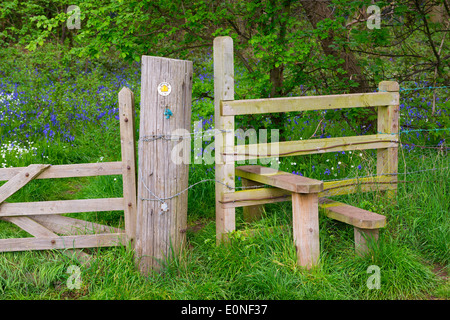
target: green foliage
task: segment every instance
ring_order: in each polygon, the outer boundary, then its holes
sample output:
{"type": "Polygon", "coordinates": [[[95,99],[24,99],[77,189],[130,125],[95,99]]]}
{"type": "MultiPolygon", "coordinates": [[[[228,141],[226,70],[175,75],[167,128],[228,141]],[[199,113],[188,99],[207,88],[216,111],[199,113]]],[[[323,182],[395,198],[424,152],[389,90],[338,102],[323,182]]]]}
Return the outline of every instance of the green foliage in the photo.
{"type": "MultiPolygon", "coordinates": [[[[210,48],[214,37],[227,35],[234,39],[237,70],[243,71],[235,76],[240,81],[235,93],[238,98],[252,98],[365,91],[376,87],[380,80],[394,79],[400,82],[409,79],[409,75],[419,75],[422,80],[429,80],[430,71],[436,66],[433,85],[448,83],[449,59],[437,59],[437,51],[445,52],[448,44],[442,24],[428,22],[427,15],[433,5],[440,5],[443,1],[434,1],[424,4],[406,0],[393,4],[388,1],[378,1],[376,5],[381,8],[381,29],[368,29],[365,22],[368,18],[366,9],[373,1],[335,0],[315,9],[323,12],[309,12],[305,3],[286,0],[282,1],[222,1],[200,0],[187,2],[179,0],[171,1],[98,1],[86,0],[78,2],[81,14],[81,29],[67,30],[65,23],[69,16],[66,12],[69,3],[64,0],[54,0],[49,3],[34,1],[4,1],[1,16],[10,23],[0,25],[0,39],[4,44],[15,43],[28,44],[28,49],[35,50],[46,41],[59,42],[70,49],[64,53],[65,60],[73,62],[77,58],[100,59],[107,54],[129,62],[139,61],[141,55],[155,55],[186,59],[196,59],[210,48]],[[323,15],[318,22],[312,25],[310,19],[313,14],[323,15]],[[361,68],[360,74],[354,74],[353,64],[361,68]],[[428,65],[430,60],[433,67],[421,70],[421,65],[428,65]],[[397,40],[399,45],[392,45],[397,40]]],[[[210,68],[208,81],[195,81],[194,86],[194,98],[198,99],[199,113],[203,118],[211,113],[212,80],[210,68]]],[[[361,125],[374,125],[375,111],[368,109],[357,109],[345,115],[346,122],[358,133],[361,125]]],[[[255,116],[248,119],[243,119],[241,125],[246,129],[266,120],[261,116],[255,116]]],[[[287,120],[283,115],[272,115],[271,122],[278,126],[287,120]]],[[[345,118],[341,112],[334,117],[345,118]]],[[[287,136],[282,131],[282,140],[287,136]]]]}
{"type": "MultiPolygon", "coordinates": [[[[430,71],[417,72],[416,65],[436,61],[425,33],[413,31],[414,36],[398,46],[390,46],[403,27],[408,32],[421,28],[423,21],[410,2],[399,2],[395,12],[404,15],[404,22],[393,20],[394,29],[367,30],[364,21],[347,26],[370,1],[331,1],[334,17],[322,20],[314,29],[307,21],[300,2],[282,1],[80,1],[81,29],[63,32],[68,1],[4,1],[0,13],[1,90],[9,95],[17,91],[24,100],[20,107],[9,103],[10,113],[2,114],[0,161],[6,166],[24,166],[30,163],[76,163],[120,160],[120,144],[117,119],[98,117],[106,110],[114,112],[117,92],[123,84],[132,87],[139,108],[139,67],[133,63],[143,54],[193,59],[194,63],[193,120],[203,120],[204,130],[213,127],[213,65],[211,48],[213,36],[228,35],[234,38],[236,99],[348,92],[357,82],[345,80],[344,59],[339,55],[324,55],[321,42],[333,34],[331,47],[340,52],[353,52],[372,85],[389,78],[406,80],[411,72],[419,77],[417,82],[402,82],[402,89],[444,84],[449,63],[443,61],[435,80],[429,81],[430,71]],[[61,133],[56,132],[53,140],[26,133],[42,133],[45,124],[56,131],[52,121],[69,130],[76,140],[67,142],[61,133]],[[83,109],[90,121],[75,121],[73,115],[83,109]],[[18,129],[26,121],[31,126],[18,129]],[[32,52],[23,49],[27,43],[32,52]],[[366,54],[374,48],[376,54],[366,54]]],[[[144,277],[135,269],[133,252],[122,247],[86,250],[94,256],[90,266],[56,252],[25,252],[1,254],[0,259],[0,291],[3,299],[413,299],[448,298],[448,282],[431,270],[436,268],[448,273],[449,257],[449,167],[448,154],[431,149],[405,148],[399,149],[400,171],[433,170],[398,177],[415,183],[398,183],[398,205],[394,205],[378,192],[341,197],[344,202],[386,215],[389,223],[381,232],[379,244],[372,247],[369,255],[361,258],[354,255],[352,227],[320,216],[321,261],[319,269],[307,271],[297,266],[291,231],[266,232],[267,228],[291,224],[290,203],[267,205],[263,219],[252,224],[243,222],[242,210],[237,210],[237,229],[262,228],[251,238],[238,231],[232,234],[232,246],[215,246],[214,182],[206,182],[189,189],[187,247],[178,258],[163,262],[163,273],[144,277]],[[77,290],[67,289],[67,267],[72,264],[81,266],[83,286],[77,290]],[[367,267],[377,264],[381,271],[381,290],[367,289],[367,267]]],[[[361,118],[370,123],[373,115],[365,110],[292,113],[278,118],[255,116],[238,118],[239,126],[245,128],[284,128],[286,140],[348,135],[375,128],[362,127],[361,118]]],[[[407,130],[401,136],[403,143],[434,144],[448,142],[448,132],[441,130],[450,126],[448,93],[446,89],[436,89],[435,112],[431,114],[434,90],[401,91],[401,130],[407,130]]],[[[374,153],[364,151],[326,154],[280,159],[280,169],[323,180],[374,174],[374,153]]],[[[93,178],[36,180],[13,196],[12,201],[34,201],[99,197],[120,197],[122,192],[120,177],[102,177],[93,178]]],[[[72,214],[86,220],[123,227],[123,215],[119,212],[72,214]]],[[[190,165],[189,184],[214,177],[214,165],[190,165]]],[[[0,238],[30,236],[9,223],[0,220],[0,238]]],[[[442,36],[437,25],[431,25],[433,43],[440,43],[442,36]]],[[[389,3],[378,1],[381,8],[389,3]]],[[[444,42],[442,52],[449,46],[444,42]]]]}

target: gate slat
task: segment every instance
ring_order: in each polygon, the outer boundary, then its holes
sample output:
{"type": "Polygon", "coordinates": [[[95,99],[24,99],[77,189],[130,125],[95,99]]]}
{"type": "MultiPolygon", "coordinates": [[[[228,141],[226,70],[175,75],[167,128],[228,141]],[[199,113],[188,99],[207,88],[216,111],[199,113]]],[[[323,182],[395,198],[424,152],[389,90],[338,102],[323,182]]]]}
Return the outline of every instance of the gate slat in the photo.
{"type": "Polygon", "coordinates": [[[101,198],[97,199],[90,199],[68,200],[47,201],[31,202],[3,203],[0,207],[0,217],[11,216],[24,216],[37,215],[60,214],[70,213],[91,212],[114,211],[120,211],[124,209],[123,198],[101,198]]]}
{"type": "Polygon", "coordinates": [[[83,235],[54,237],[44,238],[22,238],[0,239],[0,252],[22,251],[35,250],[67,249],[83,248],[104,247],[122,245],[126,245],[126,237],[125,233],[113,233],[109,234],[83,235]]]}

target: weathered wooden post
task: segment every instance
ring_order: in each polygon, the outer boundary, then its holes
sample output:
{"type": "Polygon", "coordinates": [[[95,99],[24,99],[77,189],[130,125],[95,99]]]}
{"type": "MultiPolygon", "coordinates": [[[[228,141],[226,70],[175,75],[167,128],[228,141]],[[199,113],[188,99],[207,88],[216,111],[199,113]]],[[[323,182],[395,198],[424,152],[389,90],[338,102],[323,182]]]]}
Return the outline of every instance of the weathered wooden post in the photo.
{"type": "Polygon", "coordinates": [[[185,240],[185,232],[187,221],[187,192],[179,193],[188,187],[188,165],[190,158],[190,138],[192,83],[193,65],[191,61],[178,60],[158,57],[142,56],[141,83],[141,97],[138,165],[138,189],[136,229],[136,242],[135,247],[137,263],[141,272],[145,274],[153,270],[158,271],[164,261],[171,258],[172,253],[177,254],[181,249],[185,240]]]}
{"type": "Polygon", "coordinates": [[[215,114],[215,129],[222,131],[215,136],[215,177],[216,181],[215,188],[216,210],[216,243],[218,244],[227,239],[226,233],[235,230],[235,208],[223,208],[220,202],[225,193],[234,192],[235,183],[234,162],[224,158],[221,154],[225,146],[234,147],[234,124],[234,116],[221,116],[220,103],[221,100],[234,100],[234,74],[233,41],[231,37],[218,37],[214,39],[214,92],[215,114]]]}
{"type": "Polygon", "coordinates": [[[118,94],[120,119],[120,128],[121,150],[123,164],[122,168],[123,184],[124,211],[125,229],[127,236],[127,240],[132,247],[134,245],[136,228],[136,176],[135,172],[136,168],[135,133],[134,127],[135,119],[134,115],[135,111],[134,106],[134,95],[132,91],[125,86],[118,94]]]}
{"type": "MultiPolygon", "coordinates": [[[[399,126],[399,86],[397,82],[393,81],[381,81],[378,87],[380,92],[393,92],[398,94],[395,100],[395,104],[384,106],[378,106],[378,117],[377,132],[386,133],[392,135],[392,140],[399,141],[399,132],[398,134],[399,126]]],[[[398,144],[397,146],[377,150],[377,175],[381,175],[386,174],[390,175],[389,180],[392,184],[392,188],[385,194],[391,199],[394,200],[396,195],[397,185],[396,186],[398,169],[398,144]]]]}
{"type": "MultiPolygon", "coordinates": [[[[378,121],[377,128],[378,132],[383,133],[391,134],[393,140],[399,141],[399,93],[399,86],[397,82],[393,81],[381,81],[378,87],[380,92],[397,92],[396,103],[391,105],[383,106],[378,106],[378,121]]],[[[396,146],[377,150],[377,175],[389,175],[388,182],[392,182],[392,187],[386,192],[386,196],[393,201],[395,200],[397,190],[398,156],[398,144],[396,146]]],[[[378,241],[379,229],[366,229],[355,227],[354,228],[355,250],[357,254],[361,256],[368,252],[368,241],[378,241]]]]}

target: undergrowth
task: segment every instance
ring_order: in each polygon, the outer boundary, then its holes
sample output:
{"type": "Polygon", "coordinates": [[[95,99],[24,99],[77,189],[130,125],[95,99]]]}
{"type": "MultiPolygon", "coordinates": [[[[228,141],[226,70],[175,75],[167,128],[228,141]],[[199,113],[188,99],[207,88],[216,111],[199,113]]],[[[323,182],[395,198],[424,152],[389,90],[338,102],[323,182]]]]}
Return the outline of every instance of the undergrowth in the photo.
{"type": "MultiPolygon", "coordinates": [[[[450,225],[449,221],[450,163],[446,149],[425,149],[406,147],[399,150],[398,192],[393,202],[382,192],[360,193],[335,198],[345,202],[386,216],[388,223],[381,231],[379,240],[364,257],[355,256],[352,227],[320,215],[320,264],[309,271],[297,266],[291,231],[292,210],[289,202],[266,205],[262,219],[250,224],[243,222],[242,209],[237,209],[237,230],[259,229],[252,237],[238,231],[232,234],[229,245],[216,245],[215,228],[214,183],[209,181],[198,185],[188,191],[188,218],[187,243],[179,256],[164,262],[159,273],[141,275],[135,266],[133,251],[123,246],[83,250],[93,256],[88,264],[63,251],[6,252],[0,254],[0,297],[4,299],[287,299],[449,299],[448,286],[450,225]],[[70,265],[80,266],[81,284],[80,289],[70,289],[67,284],[71,274],[66,271],[70,265]],[[380,273],[380,289],[370,289],[367,284],[370,266],[378,266],[380,273]]],[[[67,74],[60,70],[47,70],[27,59],[18,62],[15,68],[20,72],[2,69],[0,90],[3,104],[1,123],[2,148],[0,158],[3,167],[18,167],[36,163],[63,164],[120,160],[120,142],[117,115],[117,94],[123,84],[134,88],[139,106],[139,79],[135,69],[105,67],[101,65],[74,64],[67,74]],[[38,98],[39,102],[37,109],[33,107],[38,98]]],[[[321,180],[328,180],[369,176],[375,173],[375,154],[370,151],[341,152],[279,159],[279,169],[321,180]]],[[[76,179],[35,180],[7,200],[16,202],[107,197],[119,197],[123,194],[121,176],[102,176],[76,179]]],[[[290,116],[287,127],[295,139],[307,139],[316,132],[324,136],[353,135],[351,129],[331,120],[323,129],[320,115],[315,117],[308,114],[290,116]]],[[[70,214],[77,218],[123,228],[123,214],[119,212],[70,214]]],[[[214,165],[190,164],[189,184],[214,177],[214,165]]],[[[417,143],[442,143],[444,136],[421,134],[404,133],[403,140],[417,143]]],[[[27,233],[10,223],[0,220],[0,238],[28,237],[27,233]]],[[[203,109],[212,103],[201,100],[202,111],[193,115],[193,121],[202,121],[204,132],[213,125],[210,110],[203,109]]],[[[410,121],[417,115],[408,112],[406,119],[410,121]]],[[[205,148],[214,141],[204,141],[201,146],[205,148]]],[[[137,110],[136,126],[139,122],[139,110],[137,110]]]]}

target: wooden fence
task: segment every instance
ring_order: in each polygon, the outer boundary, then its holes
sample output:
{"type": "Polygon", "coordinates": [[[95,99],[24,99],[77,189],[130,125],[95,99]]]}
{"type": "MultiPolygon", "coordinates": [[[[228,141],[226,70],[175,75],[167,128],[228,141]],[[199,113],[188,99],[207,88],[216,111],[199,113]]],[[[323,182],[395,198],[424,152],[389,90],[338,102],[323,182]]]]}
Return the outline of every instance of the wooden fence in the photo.
{"type": "Polygon", "coordinates": [[[0,252],[15,251],[57,249],[70,249],[113,246],[133,243],[135,237],[136,199],[135,152],[134,123],[134,95],[128,88],[123,88],[119,94],[120,132],[122,160],[117,162],[93,163],[62,165],[56,165],[32,164],[26,167],[4,168],[0,169],[0,181],[8,181],[0,187],[0,219],[13,223],[34,237],[18,238],[0,239],[0,252]],[[3,202],[33,179],[47,179],[98,176],[104,175],[123,175],[123,197],[117,198],[108,198],[10,203],[3,202]],[[125,230],[120,229],[68,217],[61,215],[69,213],[113,211],[124,211],[125,230]]]}
{"type": "Polygon", "coordinates": [[[388,195],[393,195],[396,191],[398,154],[399,87],[396,82],[384,81],[379,84],[379,92],[335,95],[291,97],[266,99],[234,100],[234,76],[233,43],[230,37],[217,37],[214,42],[215,113],[216,128],[222,132],[216,139],[216,205],[216,229],[217,241],[220,242],[227,233],[235,230],[235,208],[290,200],[292,192],[278,188],[257,188],[235,191],[235,161],[268,158],[354,150],[377,149],[377,177],[332,181],[323,183],[323,191],[319,192],[319,197],[380,190],[387,190],[388,195]],[[366,107],[378,107],[378,119],[377,134],[356,136],[330,138],[243,145],[235,145],[235,116],[239,115],[350,108],[363,108],[366,107]]]}

